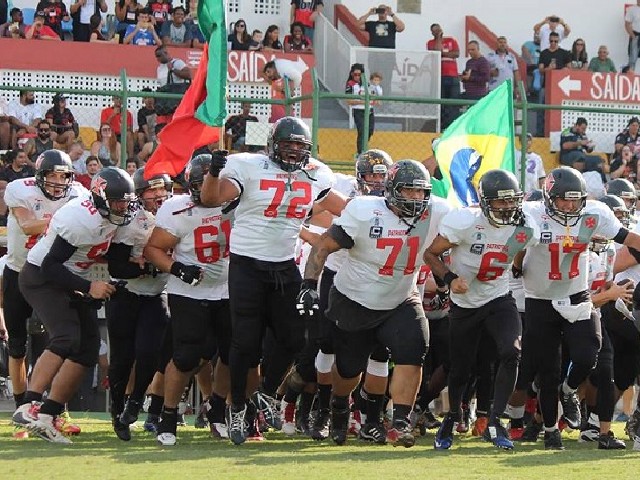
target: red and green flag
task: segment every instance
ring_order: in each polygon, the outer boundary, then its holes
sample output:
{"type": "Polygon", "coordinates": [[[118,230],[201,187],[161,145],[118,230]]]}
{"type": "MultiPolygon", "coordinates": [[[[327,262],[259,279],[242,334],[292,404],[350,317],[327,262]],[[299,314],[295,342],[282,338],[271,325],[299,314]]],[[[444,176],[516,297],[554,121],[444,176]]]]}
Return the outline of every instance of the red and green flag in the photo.
{"type": "Polygon", "coordinates": [[[221,130],[226,118],[227,42],[225,0],[198,0],[198,16],[199,26],[207,42],[197,70],[190,86],[175,112],[172,120],[159,134],[159,145],[145,166],[145,177],[149,178],[164,173],[175,176],[181,172],[190,159],[194,150],[202,146],[219,141],[221,130]]]}

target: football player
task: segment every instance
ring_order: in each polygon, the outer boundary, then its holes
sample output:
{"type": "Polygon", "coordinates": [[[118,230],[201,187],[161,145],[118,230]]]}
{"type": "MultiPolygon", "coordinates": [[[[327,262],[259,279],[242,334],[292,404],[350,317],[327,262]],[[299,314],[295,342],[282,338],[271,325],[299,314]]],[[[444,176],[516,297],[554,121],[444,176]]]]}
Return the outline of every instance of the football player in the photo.
{"type": "Polygon", "coordinates": [[[409,420],[421,378],[421,370],[428,343],[428,328],[421,301],[415,289],[422,254],[436,233],[436,227],[449,208],[444,200],[430,197],[431,187],[429,174],[422,164],[414,160],[402,160],[392,165],[386,173],[384,197],[362,196],[354,198],[313,248],[305,270],[305,276],[298,299],[300,311],[312,316],[318,309],[317,283],[328,255],[343,249],[348,250],[348,255],[337,272],[330,292],[326,316],[334,325],[335,362],[331,409],[331,437],[339,446],[346,442],[349,417],[349,396],[359,382],[373,350],[381,345],[389,349],[395,365],[390,391],[394,406],[392,426],[385,434],[389,443],[411,447],[415,442],[409,420]]]}
{"type": "Polygon", "coordinates": [[[44,325],[50,338],[46,349],[35,365],[25,399],[26,403],[18,408],[13,415],[14,423],[23,425],[46,440],[61,443],[72,443],[56,429],[57,417],[64,411],[64,405],[74,394],[89,368],[96,364],[100,343],[96,310],[115,292],[115,286],[102,281],[89,281],[89,268],[106,253],[118,227],[129,223],[137,205],[132,178],[123,170],[116,168],[105,168],[93,177],[90,197],[79,197],[69,202],[53,215],[45,235],[29,252],[19,277],[20,290],[44,325]],[[43,391],[51,386],[46,400],[40,405],[43,391]]]}
{"type": "Polygon", "coordinates": [[[544,202],[528,202],[523,209],[533,217],[540,231],[538,243],[517,256],[514,262],[515,271],[524,271],[525,306],[527,327],[524,342],[525,348],[531,348],[533,367],[540,377],[539,396],[545,431],[545,449],[563,449],[562,440],[557,424],[558,414],[557,404],[559,395],[563,410],[563,418],[570,427],[576,429],[580,423],[580,411],[576,390],[595,366],[602,339],[600,324],[596,317],[588,288],[588,246],[594,235],[599,236],[636,249],[640,246],[640,236],[624,227],[609,208],[601,202],[587,200],[586,182],[576,169],[563,167],[552,170],[546,177],[543,188],[544,202]],[[567,347],[571,366],[564,382],[560,382],[561,365],[558,352],[563,338],[567,347]]]}
{"type": "Polygon", "coordinates": [[[230,155],[226,163],[223,156],[215,156],[201,191],[203,205],[218,206],[238,198],[239,203],[235,213],[235,225],[230,238],[229,295],[233,328],[233,335],[230,353],[231,389],[231,403],[228,413],[229,436],[234,444],[245,442],[245,421],[248,371],[259,364],[263,333],[267,326],[272,330],[277,341],[291,358],[304,347],[305,339],[305,322],[301,322],[295,304],[301,278],[294,259],[296,242],[303,222],[311,208],[324,209],[335,215],[340,214],[346,202],[345,197],[332,190],[333,174],[324,164],[310,157],[311,141],[310,130],[300,119],[285,116],[273,125],[268,142],[268,155],[246,153],[230,155]]]}
{"type": "Polygon", "coordinates": [[[155,224],[155,215],[158,209],[171,195],[173,183],[169,175],[158,175],[148,180],[144,179],[144,168],[139,168],[133,175],[134,188],[140,205],[131,223],[119,229],[113,239],[107,256],[110,276],[118,280],[126,280],[125,286],[118,289],[106,305],[106,313],[110,347],[109,376],[112,421],[114,430],[119,439],[127,441],[131,439],[129,425],[136,421],[147,389],[154,375],[159,359],[159,354],[169,317],[165,288],[169,275],[157,271],[153,265],[144,259],[143,252],[155,224]],[[125,390],[135,361],[135,368],[133,389],[125,406],[124,402],[125,390]]]}
{"type": "Polygon", "coordinates": [[[437,433],[434,443],[435,449],[448,449],[452,446],[454,421],[458,420],[462,396],[480,350],[480,341],[484,331],[495,343],[500,364],[495,376],[494,389],[494,400],[484,437],[498,448],[512,449],[513,445],[498,417],[503,413],[515,385],[520,357],[521,323],[515,301],[510,292],[508,274],[515,256],[534,240],[535,230],[522,211],[523,193],[515,176],[505,170],[489,170],[482,175],[478,185],[480,208],[465,208],[450,213],[441,222],[438,235],[423,257],[435,274],[449,286],[451,299],[449,340],[451,364],[448,383],[450,410],[437,433]],[[450,248],[450,269],[438,258],[450,248]]]}
{"type": "Polygon", "coordinates": [[[45,232],[53,213],[73,198],[87,191],[78,184],[73,183],[73,168],[71,160],[67,154],[58,150],[47,150],[38,157],[35,164],[36,170],[35,177],[17,180],[9,183],[5,189],[4,199],[9,211],[7,222],[7,259],[3,274],[4,314],[9,336],[9,374],[12,383],[16,408],[23,404],[27,385],[27,376],[25,360],[27,341],[27,320],[33,311],[20,292],[18,282],[18,275],[25,262],[29,250],[45,232]]]}
{"type": "MultiPolygon", "coordinates": [[[[228,290],[229,237],[231,232],[232,219],[226,210],[220,207],[205,207],[201,199],[201,190],[204,178],[212,165],[212,154],[200,154],[191,159],[185,170],[185,179],[188,184],[190,195],[174,196],[163,203],[156,216],[156,225],[144,250],[144,256],[161,271],[170,274],[167,285],[173,341],[173,356],[165,370],[164,393],[164,404],[157,432],[157,441],[164,446],[175,446],[178,409],[178,404],[185,389],[191,378],[203,364],[210,361],[217,349],[220,362],[226,366],[229,360],[230,324],[228,290]]],[[[216,369],[216,381],[220,384],[228,384],[228,368],[216,369]]],[[[218,398],[225,398],[227,391],[216,391],[218,398]]],[[[220,153],[213,152],[214,157],[220,153]]]]}

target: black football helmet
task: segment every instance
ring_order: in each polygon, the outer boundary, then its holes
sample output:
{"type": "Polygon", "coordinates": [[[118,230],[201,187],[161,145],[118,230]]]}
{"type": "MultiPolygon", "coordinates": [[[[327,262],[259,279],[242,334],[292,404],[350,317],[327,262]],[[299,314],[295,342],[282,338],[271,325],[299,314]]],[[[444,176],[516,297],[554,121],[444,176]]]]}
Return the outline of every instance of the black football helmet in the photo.
{"type": "Polygon", "coordinates": [[[126,171],[116,167],[107,167],[99,171],[92,179],[90,189],[93,203],[100,215],[114,225],[123,226],[130,223],[138,207],[133,180],[126,171]]]}
{"type": "Polygon", "coordinates": [[[385,175],[393,163],[390,156],[382,150],[374,149],[370,149],[360,154],[357,159],[356,164],[356,175],[359,192],[363,195],[383,196],[385,190],[384,179],[380,182],[368,182],[364,176],[374,174],[380,174],[385,175]]]}
{"type": "Polygon", "coordinates": [[[529,202],[538,201],[542,201],[543,199],[543,195],[542,190],[538,189],[534,189],[527,193],[524,198],[524,201],[529,202]]]}
{"type": "Polygon", "coordinates": [[[144,179],[144,166],[135,171],[132,178],[134,183],[135,191],[141,206],[146,210],[155,212],[162,204],[166,199],[171,197],[173,189],[173,182],[168,174],[160,174],[153,177],[148,180],[144,179]],[[149,201],[151,203],[146,203],[142,197],[145,191],[149,189],[158,189],[163,187],[167,194],[165,195],[156,197],[149,201]]]}
{"type": "Polygon", "coordinates": [[[568,167],[561,167],[553,170],[546,177],[543,188],[543,197],[548,215],[557,222],[564,226],[572,226],[576,225],[581,216],[586,204],[587,193],[586,182],[578,170],[568,167]],[[559,199],[579,201],[578,208],[569,212],[559,209],[555,203],[559,199]]]}
{"type": "Polygon", "coordinates": [[[636,204],[638,200],[638,196],[635,188],[631,182],[627,179],[617,178],[609,181],[606,186],[607,195],[614,195],[621,198],[625,203],[632,217],[635,215],[636,209],[636,204]]]}
{"type": "Polygon", "coordinates": [[[54,149],[50,149],[45,151],[38,156],[35,163],[35,180],[37,185],[47,199],[56,201],[66,197],[69,193],[70,188],[74,178],[73,164],[68,154],[62,151],[54,149]],[[47,181],[46,176],[52,172],[63,172],[65,175],[65,183],[61,184],[54,182],[47,181]]]}
{"type": "Polygon", "coordinates": [[[521,225],[523,220],[522,205],[524,195],[517,179],[513,173],[504,170],[496,169],[486,171],[479,180],[478,191],[480,206],[484,214],[491,224],[497,227],[509,225],[521,225]],[[494,202],[503,200],[505,202],[505,206],[496,206],[494,202]]]}
{"type": "Polygon", "coordinates": [[[432,188],[429,174],[425,167],[418,161],[408,159],[395,162],[388,170],[385,179],[385,197],[388,204],[398,209],[401,217],[417,217],[423,214],[428,207],[432,188]],[[418,199],[409,199],[404,197],[401,192],[404,188],[424,190],[424,198],[418,199]]]}
{"type": "Polygon", "coordinates": [[[608,194],[598,198],[598,201],[602,202],[608,206],[612,211],[616,217],[625,227],[629,227],[631,220],[631,214],[626,204],[623,199],[617,196],[610,194],[608,194]]]}
{"type": "Polygon", "coordinates": [[[200,193],[204,179],[208,172],[212,161],[212,155],[203,153],[192,158],[187,165],[185,172],[185,179],[188,185],[188,186],[192,200],[197,205],[201,204],[201,200],[200,193]]]}
{"type": "Polygon", "coordinates": [[[300,119],[293,117],[283,117],[276,122],[272,127],[268,140],[268,149],[269,155],[272,161],[279,165],[281,169],[290,172],[304,168],[309,161],[312,143],[312,137],[308,126],[300,119]],[[280,142],[294,142],[302,145],[299,149],[283,147],[280,142]]]}

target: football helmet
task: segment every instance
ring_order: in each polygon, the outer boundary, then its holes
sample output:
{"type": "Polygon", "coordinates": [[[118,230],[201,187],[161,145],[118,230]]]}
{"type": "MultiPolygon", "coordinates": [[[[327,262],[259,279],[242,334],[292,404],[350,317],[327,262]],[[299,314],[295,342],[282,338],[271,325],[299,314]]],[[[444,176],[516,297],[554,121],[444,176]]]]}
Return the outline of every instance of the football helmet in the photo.
{"type": "Polygon", "coordinates": [[[133,177],[135,192],[142,207],[149,211],[156,211],[167,198],[171,197],[173,188],[173,182],[168,174],[159,174],[147,180],[144,177],[144,167],[141,167],[134,172],[133,177]],[[157,196],[148,200],[143,199],[144,192],[149,189],[158,189],[163,187],[167,195],[157,196]]]}
{"type": "Polygon", "coordinates": [[[300,119],[293,117],[283,117],[274,124],[268,138],[268,149],[269,155],[272,161],[279,165],[282,170],[290,172],[304,168],[309,161],[311,153],[312,139],[309,127],[300,119]],[[281,145],[282,142],[293,142],[299,144],[299,148],[293,148],[289,145],[281,145]]]}
{"type": "Polygon", "coordinates": [[[608,194],[598,198],[598,201],[602,202],[608,206],[612,211],[616,217],[625,227],[629,227],[631,220],[631,214],[624,200],[616,195],[608,194]]]}
{"type": "Polygon", "coordinates": [[[396,208],[400,213],[400,217],[417,217],[423,214],[428,207],[432,188],[429,174],[425,167],[418,161],[408,159],[395,162],[388,170],[385,179],[385,198],[388,204],[396,208]],[[425,193],[423,198],[405,198],[401,192],[404,188],[421,190],[425,193]]]}
{"type": "Polygon", "coordinates": [[[504,170],[495,169],[486,171],[479,180],[478,189],[480,204],[483,213],[492,225],[499,227],[509,225],[521,225],[523,219],[522,204],[524,195],[514,174],[504,170]],[[504,205],[496,205],[497,201],[504,205]]]}
{"type": "Polygon", "coordinates": [[[578,170],[568,167],[561,167],[552,170],[547,176],[544,182],[543,191],[543,198],[548,216],[564,226],[572,226],[576,225],[581,216],[586,205],[587,192],[585,180],[578,170]],[[562,210],[558,208],[557,203],[559,199],[574,201],[578,201],[577,207],[571,211],[562,210]]]}
{"type": "Polygon", "coordinates": [[[99,171],[92,179],[90,187],[93,203],[100,215],[114,225],[123,226],[130,223],[137,209],[138,204],[136,200],[134,183],[131,177],[126,171],[116,167],[107,167],[99,171]]]}
{"type": "Polygon", "coordinates": [[[635,188],[631,182],[627,179],[617,178],[609,181],[606,185],[606,190],[608,195],[614,195],[623,199],[632,217],[635,215],[636,205],[638,198],[635,188]]]}
{"type": "Polygon", "coordinates": [[[197,205],[201,204],[201,200],[200,193],[204,179],[208,172],[212,161],[212,157],[210,154],[203,153],[192,158],[187,165],[185,172],[185,179],[188,185],[189,191],[193,202],[197,205]]]}
{"type": "Polygon", "coordinates": [[[357,159],[356,164],[356,174],[358,189],[362,195],[383,196],[385,190],[384,177],[381,182],[369,181],[365,180],[367,175],[380,174],[384,176],[393,163],[390,156],[384,151],[376,149],[370,149],[360,154],[357,159]]]}
{"type": "Polygon", "coordinates": [[[35,164],[35,178],[36,184],[40,189],[45,197],[54,201],[59,200],[67,196],[74,178],[73,164],[68,154],[62,151],[54,149],[43,151],[37,158],[35,164]],[[46,175],[53,172],[62,172],[65,176],[65,183],[61,184],[60,183],[47,181],[46,175]]]}

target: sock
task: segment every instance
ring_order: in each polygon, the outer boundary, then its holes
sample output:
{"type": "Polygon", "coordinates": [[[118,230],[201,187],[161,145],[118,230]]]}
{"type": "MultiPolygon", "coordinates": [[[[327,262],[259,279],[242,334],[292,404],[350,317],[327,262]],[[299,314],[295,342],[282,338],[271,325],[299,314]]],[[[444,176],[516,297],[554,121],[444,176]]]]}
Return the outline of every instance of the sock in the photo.
{"type": "Polygon", "coordinates": [[[412,409],[412,405],[408,405],[396,404],[394,402],[393,418],[393,422],[400,421],[407,422],[412,409]]]}
{"type": "Polygon", "coordinates": [[[313,401],[315,397],[315,393],[306,392],[302,392],[300,398],[299,406],[298,411],[302,418],[306,417],[308,418],[310,412],[312,407],[313,401]]]}
{"type": "Polygon", "coordinates": [[[43,404],[40,409],[40,413],[49,415],[54,416],[61,414],[64,410],[64,404],[59,403],[54,401],[48,398],[43,404]]]}
{"type": "Polygon", "coordinates": [[[288,403],[296,403],[300,394],[301,393],[295,390],[290,387],[287,387],[284,397],[284,401],[288,403]]]}
{"type": "Polygon", "coordinates": [[[318,410],[329,410],[330,408],[331,393],[332,385],[328,384],[318,384],[318,410]]]}
{"type": "MultiPolygon", "coordinates": [[[[365,410],[368,421],[375,424],[380,423],[382,414],[383,403],[384,399],[384,395],[380,394],[376,394],[366,393],[366,401],[365,410]]],[[[364,388],[362,393],[365,393],[364,388]]]]}
{"type": "Polygon", "coordinates": [[[18,394],[13,394],[16,407],[17,408],[26,403],[25,400],[26,392],[25,392],[18,394]]]}
{"type": "Polygon", "coordinates": [[[148,410],[148,414],[157,415],[161,415],[162,409],[164,402],[164,396],[154,395],[156,394],[151,394],[151,399],[150,404],[148,410]]]}
{"type": "Polygon", "coordinates": [[[42,397],[43,397],[42,393],[39,393],[27,390],[27,391],[24,395],[24,403],[29,403],[33,401],[40,402],[42,401],[42,397]]]}
{"type": "Polygon", "coordinates": [[[349,409],[349,400],[348,396],[336,396],[334,395],[331,400],[331,407],[333,410],[340,411],[344,411],[349,409]]]}
{"type": "Polygon", "coordinates": [[[210,408],[207,413],[207,417],[210,423],[225,423],[225,411],[226,405],[225,398],[224,398],[214,393],[209,397],[209,402],[210,408]]]}

